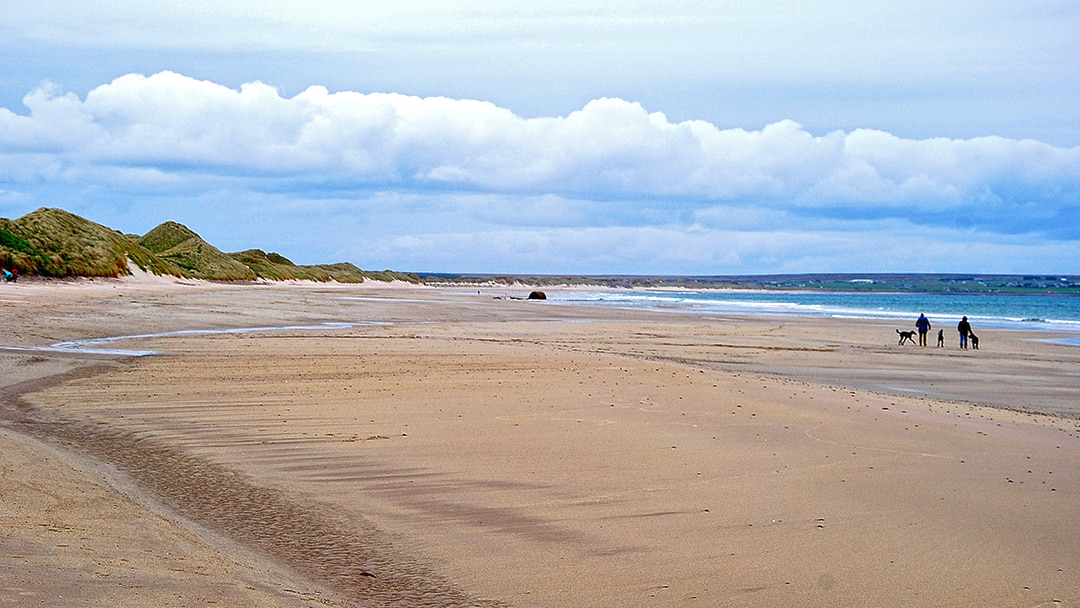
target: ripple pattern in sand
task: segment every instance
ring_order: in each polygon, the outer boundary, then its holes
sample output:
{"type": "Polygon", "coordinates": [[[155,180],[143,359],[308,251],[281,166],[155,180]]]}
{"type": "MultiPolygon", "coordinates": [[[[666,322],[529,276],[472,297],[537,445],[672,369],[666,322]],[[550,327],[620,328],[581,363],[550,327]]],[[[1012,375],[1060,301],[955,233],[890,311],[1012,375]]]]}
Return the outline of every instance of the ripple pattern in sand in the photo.
{"type": "Polygon", "coordinates": [[[39,420],[18,422],[15,426],[35,435],[53,439],[116,467],[171,509],[222,535],[265,553],[341,594],[347,605],[359,606],[446,607],[496,607],[499,603],[468,597],[432,573],[427,567],[401,554],[376,528],[354,516],[344,514],[324,504],[306,504],[284,492],[256,485],[243,476],[221,465],[193,457],[148,439],[88,424],[39,420]]]}

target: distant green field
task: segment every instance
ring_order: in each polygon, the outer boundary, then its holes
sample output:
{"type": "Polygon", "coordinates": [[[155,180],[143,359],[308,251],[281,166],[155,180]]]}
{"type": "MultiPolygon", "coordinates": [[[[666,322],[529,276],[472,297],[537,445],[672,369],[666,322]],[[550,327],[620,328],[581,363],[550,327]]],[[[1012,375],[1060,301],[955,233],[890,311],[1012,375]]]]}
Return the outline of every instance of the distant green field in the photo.
{"type": "Polygon", "coordinates": [[[532,276],[421,274],[420,280],[431,283],[472,284],[494,283],[507,285],[518,283],[541,286],[550,285],[575,285],[636,288],[718,289],[808,290],[813,291],[848,292],[987,293],[1033,293],[1080,294],[1080,276],[986,275],[898,274],[817,274],[795,275],[693,276],[532,276]]]}

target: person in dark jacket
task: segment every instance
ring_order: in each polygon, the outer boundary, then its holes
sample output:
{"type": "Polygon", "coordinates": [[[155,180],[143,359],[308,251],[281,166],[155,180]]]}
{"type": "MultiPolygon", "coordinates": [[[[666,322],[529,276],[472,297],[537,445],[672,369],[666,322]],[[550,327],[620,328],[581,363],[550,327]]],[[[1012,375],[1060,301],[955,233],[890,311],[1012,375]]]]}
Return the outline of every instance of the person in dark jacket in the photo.
{"type": "Polygon", "coordinates": [[[919,318],[916,320],[915,325],[918,331],[919,337],[919,346],[927,346],[927,334],[931,328],[931,324],[925,315],[926,314],[920,314],[919,318]]]}
{"type": "Polygon", "coordinates": [[[960,348],[967,349],[968,337],[971,332],[971,327],[967,317],[963,316],[957,327],[957,330],[959,334],[960,348]]]}

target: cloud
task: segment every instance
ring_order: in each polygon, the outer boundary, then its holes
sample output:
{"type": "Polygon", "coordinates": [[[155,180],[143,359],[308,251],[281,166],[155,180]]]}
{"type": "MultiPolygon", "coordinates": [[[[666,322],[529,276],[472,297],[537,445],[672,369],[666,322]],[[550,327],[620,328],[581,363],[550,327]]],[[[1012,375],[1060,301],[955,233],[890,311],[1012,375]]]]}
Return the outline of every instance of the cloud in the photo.
{"type": "Polygon", "coordinates": [[[1061,1],[1021,3],[989,0],[977,4],[918,1],[885,5],[843,0],[807,4],[796,0],[701,2],[697,0],[589,0],[569,4],[534,1],[503,3],[475,0],[369,2],[264,0],[256,6],[237,0],[209,3],[43,0],[7,4],[0,26],[0,105],[13,106],[24,91],[47,78],[81,94],[121,73],[173,70],[235,86],[257,78],[284,88],[290,96],[314,83],[336,90],[379,90],[491,100],[526,117],[567,115],[588,100],[608,96],[634,100],[679,120],[704,119],[721,126],[760,126],[790,117],[817,133],[871,126],[913,137],[1003,135],[1069,145],[1080,143],[1075,101],[1080,90],[1075,31],[1080,30],[1080,7],[1061,1]]]}
{"type": "Polygon", "coordinates": [[[678,197],[692,205],[717,201],[768,200],[813,207],[900,205],[924,209],[961,207],[994,198],[1004,204],[1062,204],[1045,193],[1068,193],[1067,204],[1076,204],[1075,190],[1080,180],[1080,148],[1059,148],[1033,141],[998,138],[912,140],[866,129],[815,136],[793,121],[781,121],[758,130],[720,129],[704,121],[669,122],[662,113],[646,111],[640,104],[609,98],[595,100],[567,116],[526,119],[486,102],[389,94],[333,93],[314,86],[289,99],[265,83],[247,83],[238,90],[164,71],[149,77],[131,74],[91,90],[84,101],[46,86],[31,93],[23,100],[30,112],[26,117],[0,108],[0,152],[47,154],[66,164],[138,167],[211,176],[252,175],[275,181],[290,178],[369,186],[399,186],[507,193],[530,192],[589,198],[624,197],[678,197]]]}
{"type": "MultiPolygon", "coordinates": [[[[676,272],[842,270],[843,262],[867,264],[865,251],[876,250],[875,270],[911,270],[925,251],[973,263],[995,259],[1001,270],[1013,269],[1016,259],[990,255],[962,258],[957,249],[987,251],[997,241],[1012,255],[1041,253],[1056,264],[1077,252],[1080,231],[1080,149],[998,137],[910,139],[870,128],[814,134],[794,121],[782,120],[756,130],[718,127],[701,119],[676,122],[637,103],[614,98],[599,98],[564,116],[526,118],[491,103],[471,100],[329,90],[315,85],[291,97],[259,81],[234,88],[169,72],[148,76],[129,74],[92,89],[83,99],[47,84],[25,95],[25,114],[0,107],[0,198],[5,204],[101,207],[106,200],[115,209],[174,202],[189,217],[260,218],[247,233],[254,242],[235,245],[269,247],[258,235],[305,243],[327,254],[359,255],[397,269],[474,270],[498,260],[496,271],[676,272]],[[919,239],[880,244],[917,230],[919,239]]],[[[239,232],[204,235],[228,248],[239,232]]]]}
{"type": "Polygon", "coordinates": [[[420,233],[359,241],[342,252],[354,259],[407,261],[409,269],[488,273],[517,272],[524,268],[532,272],[578,274],[729,274],[832,272],[912,272],[956,272],[963,268],[984,273],[1031,273],[1033,259],[1047,272],[1068,272],[1079,250],[1074,242],[1035,242],[1019,238],[1000,238],[969,232],[959,239],[953,231],[937,227],[915,232],[903,221],[894,220],[862,226],[862,231],[809,231],[790,228],[775,230],[737,230],[689,228],[679,226],[535,229],[511,229],[480,233],[456,232],[420,233]]]}

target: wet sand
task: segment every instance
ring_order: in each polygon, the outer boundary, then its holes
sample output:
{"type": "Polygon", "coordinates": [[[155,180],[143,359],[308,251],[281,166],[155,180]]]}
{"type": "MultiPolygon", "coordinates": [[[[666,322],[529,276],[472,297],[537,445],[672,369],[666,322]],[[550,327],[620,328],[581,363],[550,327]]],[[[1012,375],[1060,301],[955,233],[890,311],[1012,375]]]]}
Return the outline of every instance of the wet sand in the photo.
{"type": "Polygon", "coordinates": [[[73,339],[202,329],[308,327],[243,333],[179,334],[118,341],[108,346],[158,351],[148,357],[0,350],[3,385],[0,470],[4,493],[0,522],[0,604],[63,606],[311,606],[762,606],[999,606],[1080,605],[1080,532],[1075,524],[1080,495],[1080,422],[1080,348],[1043,342],[1043,335],[982,329],[979,352],[897,346],[893,328],[911,324],[795,319],[707,318],[657,312],[611,310],[492,298],[508,290],[483,293],[398,286],[187,285],[145,280],[60,286],[20,284],[0,295],[9,323],[0,346],[35,347],[73,339]]]}

